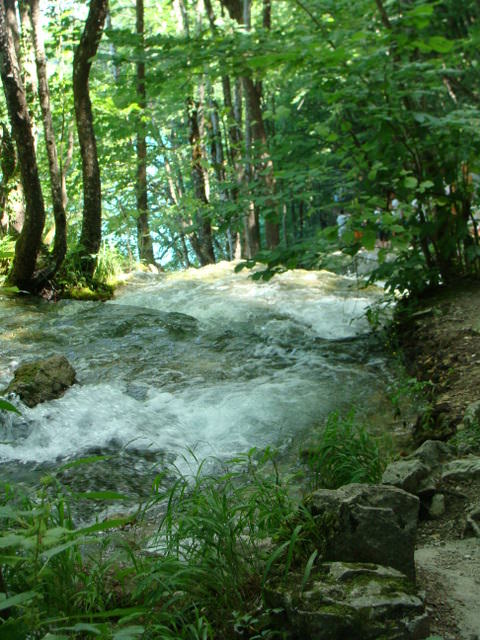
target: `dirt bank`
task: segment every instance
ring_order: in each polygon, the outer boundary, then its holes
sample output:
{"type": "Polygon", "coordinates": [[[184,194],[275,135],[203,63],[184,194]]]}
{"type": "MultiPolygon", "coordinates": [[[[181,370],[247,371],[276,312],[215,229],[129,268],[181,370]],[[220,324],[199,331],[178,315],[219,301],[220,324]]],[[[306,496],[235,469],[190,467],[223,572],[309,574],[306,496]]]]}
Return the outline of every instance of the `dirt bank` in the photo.
{"type": "MultiPolygon", "coordinates": [[[[462,430],[464,413],[468,405],[480,399],[480,283],[462,283],[458,286],[446,289],[424,299],[413,315],[400,324],[398,334],[410,374],[423,381],[429,381],[429,409],[418,422],[412,434],[418,444],[428,438],[448,440],[456,454],[470,458],[480,455],[480,451],[472,449],[461,452],[455,449],[455,433],[462,430]]],[[[436,491],[443,496],[445,510],[434,517],[425,514],[419,525],[416,561],[419,586],[425,591],[432,622],[431,632],[447,640],[471,640],[480,639],[480,539],[474,536],[467,522],[467,514],[480,506],[480,475],[461,479],[440,481],[436,491]]]]}
{"type": "Polygon", "coordinates": [[[467,282],[441,291],[425,298],[411,316],[399,326],[400,343],[405,355],[410,373],[420,380],[432,382],[432,436],[445,438],[455,433],[457,425],[461,422],[466,406],[472,402],[480,399],[480,284],[467,282]]]}

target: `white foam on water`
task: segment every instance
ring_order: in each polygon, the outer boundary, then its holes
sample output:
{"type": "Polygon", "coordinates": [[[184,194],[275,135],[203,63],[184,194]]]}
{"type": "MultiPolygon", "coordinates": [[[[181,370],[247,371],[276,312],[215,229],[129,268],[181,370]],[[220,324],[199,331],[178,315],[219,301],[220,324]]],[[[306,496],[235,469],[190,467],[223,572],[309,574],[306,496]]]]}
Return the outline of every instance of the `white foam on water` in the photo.
{"type": "MultiPolygon", "coordinates": [[[[375,384],[375,373],[354,362],[348,351],[329,360],[325,347],[317,347],[316,340],[348,338],[368,331],[368,326],[361,314],[376,294],[357,291],[353,280],[323,272],[289,271],[267,283],[254,283],[245,272],[235,275],[231,263],[168,275],[143,276],[130,284],[109,304],[97,307],[73,303],[57,308],[52,316],[27,312],[34,329],[37,315],[55,335],[57,325],[62,336],[89,311],[72,344],[59,343],[57,351],[67,353],[80,370],[87,384],[74,386],[61,398],[30,409],[22,406],[22,418],[9,417],[1,432],[0,460],[38,463],[64,460],[95,449],[131,446],[179,455],[187,448],[193,448],[199,458],[208,455],[229,456],[258,446],[281,445],[319,421],[341,402],[375,384]],[[107,308],[122,320],[120,304],[169,312],[179,312],[197,318],[201,324],[198,334],[186,334],[187,338],[157,334],[163,346],[157,349],[155,333],[129,333],[129,347],[123,335],[95,342],[95,311],[98,307],[104,328],[107,308]],[[163,376],[140,379],[144,393],[137,396],[128,389],[136,380],[134,370],[137,346],[143,361],[155,372],[156,360],[163,376]],[[221,346],[208,343],[212,335],[222,337],[221,346]],[[107,359],[115,365],[105,368],[107,359]]],[[[8,361],[7,365],[17,357],[12,351],[8,361]]]]}
{"type": "Polygon", "coordinates": [[[281,274],[268,282],[256,282],[251,279],[251,273],[245,270],[235,275],[232,263],[224,262],[214,266],[188,270],[174,274],[142,279],[139,288],[128,288],[111,303],[132,304],[136,306],[187,313],[210,325],[233,322],[248,321],[254,322],[258,317],[270,313],[278,313],[289,317],[313,329],[318,337],[329,339],[352,337],[369,330],[364,314],[366,309],[378,295],[378,290],[368,294],[357,288],[355,279],[335,275],[328,272],[315,272],[296,270],[281,274]]]}

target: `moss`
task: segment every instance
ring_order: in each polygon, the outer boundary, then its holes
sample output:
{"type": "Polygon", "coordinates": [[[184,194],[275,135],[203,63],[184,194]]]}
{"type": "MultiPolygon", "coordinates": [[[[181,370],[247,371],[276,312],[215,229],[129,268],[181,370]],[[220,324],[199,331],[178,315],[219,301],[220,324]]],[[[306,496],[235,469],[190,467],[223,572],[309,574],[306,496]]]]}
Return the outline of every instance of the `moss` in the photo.
{"type": "Polygon", "coordinates": [[[63,298],[68,298],[76,300],[87,301],[103,301],[111,299],[113,295],[113,287],[102,286],[102,288],[94,289],[85,286],[83,287],[73,287],[65,290],[63,294],[63,298]]]}
{"type": "Polygon", "coordinates": [[[340,619],[344,619],[346,620],[353,617],[354,611],[351,607],[338,603],[330,603],[332,604],[319,605],[318,612],[325,615],[329,615],[337,617],[340,619]]]}

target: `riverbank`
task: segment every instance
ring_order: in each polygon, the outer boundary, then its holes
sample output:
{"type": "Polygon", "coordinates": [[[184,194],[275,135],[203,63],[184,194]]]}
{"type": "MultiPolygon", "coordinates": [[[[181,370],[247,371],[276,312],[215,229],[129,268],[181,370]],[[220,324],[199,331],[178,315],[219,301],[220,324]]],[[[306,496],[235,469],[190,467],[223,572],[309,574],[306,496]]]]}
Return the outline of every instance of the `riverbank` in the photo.
{"type": "Polygon", "coordinates": [[[463,465],[462,472],[450,475],[444,471],[438,473],[435,481],[438,509],[420,519],[417,538],[416,560],[418,584],[426,592],[426,602],[431,620],[431,632],[447,640],[471,640],[479,637],[480,613],[477,606],[480,599],[480,545],[475,527],[476,515],[480,507],[480,431],[474,403],[480,400],[480,287],[478,283],[466,282],[430,295],[421,301],[413,314],[400,320],[397,333],[410,375],[427,384],[428,405],[424,413],[417,421],[412,434],[417,444],[428,439],[439,439],[447,442],[453,458],[462,461],[448,464],[463,465]]]}
{"type": "Polygon", "coordinates": [[[330,637],[385,637],[385,618],[391,638],[425,638],[427,616],[433,632],[445,640],[471,640],[479,626],[474,602],[480,565],[468,517],[480,492],[476,477],[444,477],[451,463],[467,456],[476,429],[464,428],[454,447],[441,443],[406,457],[422,440],[445,438],[458,428],[466,405],[454,405],[450,422],[438,408],[440,398],[461,396],[463,369],[444,375],[446,331],[451,331],[448,356],[470,368],[469,348],[454,334],[455,317],[474,320],[477,292],[458,297],[455,291],[427,301],[398,327],[399,346],[407,357],[410,374],[396,381],[394,362],[383,351],[360,313],[376,296],[359,295],[351,278],[338,278],[325,272],[292,272],[260,286],[237,275],[233,284],[229,264],[158,278],[147,274],[124,289],[121,299],[108,304],[71,302],[34,306],[18,302],[5,308],[5,321],[29,327],[29,331],[3,335],[12,360],[44,354],[45,345],[71,358],[81,382],[56,401],[22,409],[26,434],[22,436],[12,421],[11,437],[16,443],[3,442],[4,452],[27,464],[50,453],[64,456],[64,467],[41,467],[52,474],[22,499],[11,486],[5,494],[2,542],[7,550],[0,556],[8,597],[14,598],[8,624],[78,637],[75,620],[110,640],[125,640],[124,625],[133,622],[127,637],[149,638],[162,626],[162,637],[192,640],[191,628],[200,637],[220,639],[279,638],[279,628],[289,638],[330,637]],[[285,466],[264,439],[278,425],[281,451],[299,445],[299,420],[314,414],[319,426],[308,458],[285,466]],[[399,479],[381,474],[392,453],[381,449],[382,433],[399,439],[403,457],[396,463],[414,472],[399,479]],[[197,447],[190,463],[185,457],[185,446],[202,438],[223,446],[219,460],[200,462],[207,454],[197,447]],[[401,394],[422,389],[430,393],[415,426],[416,398],[401,394]],[[412,577],[418,506],[417,588],[392,570],[412,577]],[[78,521],[76,513],[97,513],[95,523],[78,521]],[[358,397],[370,411],[347,412],[358,397]],[[15,604],[21,596],[36,613],[35,621],[24,606],[15,604]],[[366,615],[373,623],[368,630],[356,628],[366,615]],[[132,510],[123,505],[128,495],[137,507],[132,510]],[[139,434],[152,444],[142,450],[139,434]],[[245,388],[247,400],[238,401],[239,390],[245,388]],[[176,457],[172,444],[184,447],[176,457]],[[374,402],[383,389],[384,402],[374,402]],[[284,422],[292,414],[292,429],[284,422]],[[382,566],[365,568],[366,561],[382,566]],[[301,407],[290,400],[301,397],[301,407]]]}

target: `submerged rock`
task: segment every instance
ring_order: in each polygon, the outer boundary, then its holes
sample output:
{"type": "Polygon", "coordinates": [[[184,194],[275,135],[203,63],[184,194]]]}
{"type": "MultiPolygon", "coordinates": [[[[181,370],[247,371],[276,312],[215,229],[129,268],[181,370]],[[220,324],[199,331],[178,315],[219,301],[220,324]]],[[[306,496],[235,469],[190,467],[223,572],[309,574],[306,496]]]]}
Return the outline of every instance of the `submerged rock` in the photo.
{"type": "Polygon", "coordinates": [[[76,372],[65,357],[56,355],[49,358],[43,359],[20,365],[14,372],[14,378],[5,391],[7,393],[16,393],[28,407],[33,407],[40,403],[61,397],[76,381],[76,372]]]}
{"type": "Polygon", "coordinates": [[[320,530],[327,523],[330,530],[325,537],[325,545],[324,556],[326,560],[354,562],[372,562],[397,569],[413,580],[415,575],[414,551],[419,504],[419,498],[393,486],[383,485],[351,484],[336,490],[317,490],[309,497],[307,507],[318,524],[320,530]]]}
{"type": "Polygon", "coordinates": [[[352,640],[367,640],[379,638],[383,640],[413,640],[427,637],[429,624],[423,601],[416,593],[412,583],[401,573],[393,569],[371,564],[333,562],[322,564],[314,570],[305,584],[303,574],[289,574],[287,582],[270,581],[265,588],[265,602],[270,609],[282,612],[275,624],[288,631],[294,639],[337,640],[341,638],[352,640]]]}

